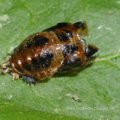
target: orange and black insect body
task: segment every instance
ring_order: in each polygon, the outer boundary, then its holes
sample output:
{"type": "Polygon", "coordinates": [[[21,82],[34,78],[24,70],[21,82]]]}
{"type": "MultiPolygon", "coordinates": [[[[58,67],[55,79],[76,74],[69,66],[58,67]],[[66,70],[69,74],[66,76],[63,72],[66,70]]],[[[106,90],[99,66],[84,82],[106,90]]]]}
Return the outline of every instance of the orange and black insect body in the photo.
{"type": "Polygon", "coordinates": [[[10,56],[9,60],[3,65],[1,67],[2,70],[10,74],[15,78],[23,78],[28,83],[35,83],[35,81],[40,81],[49,78],[58,72],[66,72],[70,71],[70,68],[74,69],[75,68],[79,68],[86,65],[90,62],[90,58],[92,58],[95,52],[96,53],[98,49],[98,48],[92,45],[87,45],[83,37],[88,35],[88,33],[87,26],[85,22],[77,22],[73,24],[69,23],[58,23],[57,25],[47,29],[43,31],[32,35],[26,38],[13,52],[10,56]]]}

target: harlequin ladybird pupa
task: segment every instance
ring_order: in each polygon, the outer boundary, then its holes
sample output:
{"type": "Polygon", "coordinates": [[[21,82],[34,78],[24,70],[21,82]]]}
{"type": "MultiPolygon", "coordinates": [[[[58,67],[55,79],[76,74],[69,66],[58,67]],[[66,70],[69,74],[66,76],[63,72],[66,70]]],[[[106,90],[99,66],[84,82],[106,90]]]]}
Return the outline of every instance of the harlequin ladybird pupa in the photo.
{"type": "Polygon", "coordinates": [[[89,58],[92,58],[94,54],[98,51],[97,47],[93,45],[87,45],[85,40],[83,37],[88,35],[88,31],[86,22],[77,22],[72,24],[70,23],[60,23],[41,32],[36,33],[27,37],[18,47],[14,49],[9,58],[5,63],[1,65],[1,69],[0,67],[2,73],[8,73],[14,77],[14,79],[21,78],[22,78],[28,83],[35,83],[35,81],[40,81],[49,78],[58,72],[65,72],[70,71],[70,68],[79,68],[82,66],[86,66],[92,60],[89,58]]]}

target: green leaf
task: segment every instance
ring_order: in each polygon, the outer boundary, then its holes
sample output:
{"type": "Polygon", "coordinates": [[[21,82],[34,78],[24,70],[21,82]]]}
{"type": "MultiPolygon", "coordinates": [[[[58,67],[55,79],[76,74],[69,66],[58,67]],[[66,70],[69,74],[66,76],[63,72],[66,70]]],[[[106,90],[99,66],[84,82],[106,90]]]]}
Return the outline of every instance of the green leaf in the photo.
{"type": "Polygon", "coordinates": [[[4,57],[17,46],[21,43],[21,41],[29,35],[43,30],[59,22],[74,22],[78,21],[83,20],[87,21],[89,29],[89,37],[86,38],[88,43],[92,43],[99,47],[98,57],[95,61],[93,65],[85,69],[75,76],[53,77],[47,82],[39,84],[35,86],[31,86],[27,85],[20,80],[16,81],[13,81],[11,76],[7,75],[4,76],[0,75],[0,120],[27,119],[37,119],[46,120],[50,119],[55,120],[77,120],[84,119],[89,120],[98,119],[102,120],[111,119],[115,120],[120,118],[120,55],[120,1],[118,0],[55,0],[16,0],[0,0],[0,61],[1,63],[5,60],[4,57]]]}

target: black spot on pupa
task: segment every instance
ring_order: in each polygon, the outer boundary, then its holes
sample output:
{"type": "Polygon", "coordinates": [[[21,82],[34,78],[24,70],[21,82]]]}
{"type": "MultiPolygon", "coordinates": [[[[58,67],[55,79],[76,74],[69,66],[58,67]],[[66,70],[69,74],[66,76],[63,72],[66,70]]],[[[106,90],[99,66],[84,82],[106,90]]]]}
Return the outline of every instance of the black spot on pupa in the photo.
{"type": "Polygon", "coordinates": [[[78,47],[79,46],[73,45],[70,46],[71,53],[75,53],[73,52],[77,51],[78,47]]]}
{"type": "Polygon", "coordinates": [[[40,69],[40,63],[38,59],[37,58],[33,58],[32,61],[32,65],[34,69],[40,69]]]}
{"type": "Polygon", "coordinates": [[[64,48],[63,53],[65,57],[66,55],[74,53],[76,50],[77,52],[78,46],[74,45],[65,45],[64,48]]]}
{"type": "Polygon", "coordinates": [[[35,36],[33,40],[34,41],[34,45],[37,46],[35,47],[45,45],[47,42],[48,44],[48,38],[47,38],[43,36],[35,36]]]}
{"type": "Polygon", "coordinates": [[[31,67],[30,64],[26,63],[25,62],[23,66],[27,71],[31,71],[31,67]]]}
{"type": "Polygon", "coordinates": [[[57,33],[57,37],[61,40],[59,41],[64,41],[65,42],[69,40],[69,36],[68,35],[64,33],[59,33],[61,34],[57,33]]]}
{"type": "Polygon", "coordinates": [[[39,57],[39,61],[41,65],[41,67],[45,68],[43,67],[49,67],[49,66],[51,62],[53,57],[53,53],[51,52],[47,52],[49,53],[42,53],[44,54],[39,57]]]}

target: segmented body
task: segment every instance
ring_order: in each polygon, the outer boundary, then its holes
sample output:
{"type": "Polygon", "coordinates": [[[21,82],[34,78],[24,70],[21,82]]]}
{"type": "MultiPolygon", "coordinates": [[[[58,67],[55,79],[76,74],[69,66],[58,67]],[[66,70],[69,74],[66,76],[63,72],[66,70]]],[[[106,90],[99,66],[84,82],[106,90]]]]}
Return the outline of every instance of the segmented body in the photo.
{"type": "MultiPolygon", "coordinates": [[[[87,28],[86,23],[79,22],[74,24],[66,23],[60,23],[55,26],[54,26],[39,33],[34,34],[28,37],[14,50],[9,59],[9,64],[11,69],[12,67],[11,73],[15,73],[19,75],[20,76],[27,76],[33,78],[37,80],[42,80],[46,78],[48,78],[55,74],[57,72],[62,72],[68,71],[70,70],[70,66],[75,66],[79,67],[86,64],[88,58],[87,53],[86,54],[87,49],[85,41],[82,37],[87,35],[87,28]]],[[[95,52],[98,50],[95,47],[93,48],[97,50],[95,52]]]]}

